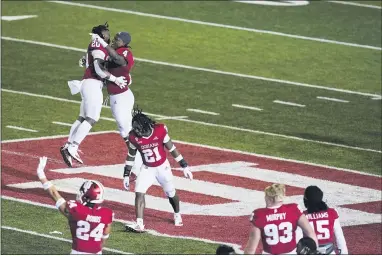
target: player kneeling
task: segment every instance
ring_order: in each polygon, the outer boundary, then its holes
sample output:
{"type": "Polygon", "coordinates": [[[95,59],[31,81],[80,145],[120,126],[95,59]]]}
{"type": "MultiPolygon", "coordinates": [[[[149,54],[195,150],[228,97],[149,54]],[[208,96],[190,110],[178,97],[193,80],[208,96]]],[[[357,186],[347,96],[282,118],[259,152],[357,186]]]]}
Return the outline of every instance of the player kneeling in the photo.
{"type": "Polygon", "coordinates": [[[136,181],[135,191],[136,195],[135,202],[137,223],[125,226],[127,230],[138,232],[144,232],[143,215],[145,204],[145,193],[153,183],[157,180],[165,192],[174,211],[174,221],[176,226],[181,226],[183,225],[179,207],[179,198],[176,192],[173,182],[173,176],[170,165],[166,156],[165,148],[167,149],[183,169],[184,176],[192,180],[192,174],[188,167],[187,163],[172,142],[168,134],[167,127],[163,124],[158,124],[145,115],[141,110],[134,109],[132,124],[133,129],[129,134],[129,148],[126,165],[124,171],[124,187],[129,190],[130,174],[137,151],[141,152],[143,163],[141,170],[136,181]]]}
{"type": "Polygon", "coordinates": [[[298,205],[294,203],[288,204],[284,204],[283,202],[285,195],[285,186],[281,184],[274,184],[265,188],[265,196],[266,208],[260,208],[255,210],[252,214],[250,220],[253,225],[251,229],[247,245],[245,249],[245,254],[254,254],[258,246],[260,239],[262,240],[264,254],[296,254],[296,231],[297,227],[301,227],[305,235],[312,238],[317,244],[317,239],[315,234],[307,219],[298,205]]]}
{"type": "Polygon", "coordinates": [[[318,251],[322,254],[335,254],[334,240],[336,240],[337,245],[339,254],[348,254],[348,250],[341,226],[339,221],[339,217],[337,211],[333,208],[329,208],[325,202],[323,202],[323,192],[316,186],[310,186],[305,189],[304,196],[304,204],[307,209],[304,213],[315,231],[317,236],[318,242],[318,251]]]}
{"type": "Polygon", "coordinates": [[[44,170],[47,161],[47,157],[41,157],[37,170],[37,174],[44,188],[48,192],[52,199],[56,202],[56,206],[61,213],[68,219],[72,237],[72,250],[71,254],[102,254],[102,248],[111,231],[111,227],[114,215],[111,209],[99,206],[103,201],[104,189],[102,184],[98,181],[88,180],[83,183],[78,192],[76,201],[72,200],[66,202],[64,198],[59,194],[55,187],[46,177],[44,170]]]}

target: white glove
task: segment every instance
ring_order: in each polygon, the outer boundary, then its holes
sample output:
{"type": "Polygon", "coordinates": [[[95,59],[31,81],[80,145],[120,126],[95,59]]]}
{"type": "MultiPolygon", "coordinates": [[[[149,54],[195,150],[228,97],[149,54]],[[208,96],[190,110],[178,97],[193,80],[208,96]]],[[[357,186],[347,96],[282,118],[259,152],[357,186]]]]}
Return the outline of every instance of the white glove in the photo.
{"type": "Polygon", "coordinates": [[[43,156],[45,157],[40,157],[40,161],[37,169],[37,174],[39,179],[43,179],[46,178],[44,170],[45,167],[47,162],[47,157],[43,156]]]}
{"type": "Polygon", "coordinates": [[[115,83],[117,85],[122,89],[126,87],[127,83],[127,81],[125,77],[123,76],[118,77],[112,76],[110,77],[110,81],[115,83]]]}
{"type": "Polygon", "coordinates": [[[104,47],[108,46],[108,43],[105,42],[104,39],[103,39],[97,34],[89,33],[90,36],[91,34],[92,41],[96,40],[104,47]]]}
{"type": "Polygon", "coordinates": [[[129,176],[125,176],[123,182],[124,188],[127,190],[129,190],[129,186],[130,180],[129,176]]]}
{"type": "Polygon", "coordinates": [[[185,177],[191,180],[193,179],[193,176],[191,171],[189,167],[185,167],[184,169],[183,167],[183,172],[185,177]]]}
{"type": "Polygon", "coordinates": [[[79,65],[79,67],[85,67],[86,63],[86,59],[85,56],[82,56],[78,63],[79,65]]]}

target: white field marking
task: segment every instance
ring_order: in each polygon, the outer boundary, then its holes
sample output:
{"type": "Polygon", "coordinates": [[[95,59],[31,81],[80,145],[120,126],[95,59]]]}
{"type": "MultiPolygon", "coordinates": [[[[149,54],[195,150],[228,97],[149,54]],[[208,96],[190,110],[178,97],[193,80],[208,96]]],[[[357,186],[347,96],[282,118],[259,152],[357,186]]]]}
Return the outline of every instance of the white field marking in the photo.
{"type": "MultiPolygon", "coordinates": [[[[319,89],[344,93],[351,94],[366,96],[371,97],[381,97],[381,95],[348,90],[344,89],[340,89],[326,86],[316,85],[304,83],[290,81],[286,80],[269,78],[265,77],[236,73],[217,70],[177,64],[140,58],[134,58],[135,60],[148,63],[174,67],[207,72],[225,75],[227,75],[258,80],[269,81],[286,85],[291,85],[319,89]]],[[[65,46],[54,44],[29,40],[19,39],[10,37],[6,37],[2,36],[1,39],[11,41],[26,43],[44,46],[62,49],[76,51],[84,53],[86,52],[86,49],[82,49],[78,48],[65,46]]]]}
{"type": "Polygon", "coordinates": [[[248,106],[236,104],[232,104],[233,107],[241,108],[246,109],[261,111],[263,110],[263,109],[255,107],[248,106]]]}
{"type": "MultiPolygon", "coordinates": [[[[1,152],[5,154],[18,155],[18,156],[27,157],[31,158],[38,159],[42,156],[40,155],[36,155],[30,154],[14,151],[13,151],[2,149],[1,152]]],[[[47,159],[51,162],[59,163],[63,163],[63,161],[61,160],[56,159],[48,157],[50,158],[47,159]]]]}
{"type": "Polygon", "coordinates": [[[159,118],[155,118],[155,120],[165,120],[180,119],[186,119],[189,117],[187,116],[169,116],[167,117],[159,118]]]}
{"type": "Polygon", "coordinates": [[[378,9],[382,9],[382,7],[374,5],[363,4],[349,1],[328,1],[330,2],[340,4],[356,6],[363,7],[378,9]]]}
{"type": "MultiPolygon", "coordinates": [[[[72,240],[63,238],[40,233],[33,231],[26,230],[13,227],[5,226],[0,227],[3,229],[5,229],[19,232],[26,233],[32,235],[38,236],[51,239],[72,243],[72,240]]],[[[103,250],[117,253],[124,254],[133,254],[131,253],[122,251],[106,247],[104,247],[103,250]]]]}
{"type": "Polygon", "coordinates": [[[112,121],[112,122],[116,122],[117,121],[113,118],[104,117],[100,117],[101,120],[112,121]]]}
{"type": "Polygon", "coordinates": [[[381,96],[377,96],[372,98],[372,100],[381,100],[382,98],[382,94],[381,96]]]}
{"type": "Polygon", "coordinates": [[[34,130],[21,127],[8,125],[5,127],[12,129],[20,130],[22,131],[35,132],[39,132],[36,130],[34,130]]]}
{"type": "MultiPolygon", "coordinates": [[[[314,166],[326,168],[353,173],[369,176],[377,177],[381,177],[381,175],[373,174],[368,173],[349,169],[336,167],[325,165],[304,161],[295,160],[291,159],[272,156],[254,153],[245,151],[230,149],[202,144],[183,141],[173,139],[172,141],[176,143],[180,143],[185,145],[189,145],[199,147],[216,150],[233,153],[243,154],[245,155],[261,157],[263,158],[277,160],[286,161],[294,163],[304,164],[314,166]]],[[[54,135],[50,136],[46,136],[31,138],[6,140],[1,142],[5,144],[10,143],[29,141],[42,140],[55,139],[67,137],[67,135],[54,135]]],[[[90,135],[103,134],[108,133],[112,133],[119,134],[119,131],[103,131],[99,132],[88,133],[90,135]]],[[[181,170],[181,168],[171,168],[177,170],[181,170]]]]}
{"type": "Polygon", "coordinates": [[[53,121],[52,122],[53,124],[62,125],[63,126],[67,126],[71,127],[73,125],[69,123],[68,123],[53,121]]]}
{"type": "MultiPolygon", "coordinates": [[[[352,146],[322,141],[312,140],[299,137],[292,136],[267,132],[236,127],[226,125],[222,125],[187,119],[181,119],[173,118],[173,120],[194,123],[209,126],[222,128],[239,131],[247,132],[272,136],[295,140],[304,141],[320,144],[328,145],[357,150],[361,151],[365,151],[377,153],[382,153],[382,151],[371,149],[352,146]]],[[[48,98],[55,100],[64,101],[70,101],[65,99],[42,95],[28,93],[24,92],[14,91],[6,89],[1,90],[12,93],[16,93],[26,95],[37,97],[48,98]]],[[[161,117],[166,117],[161,115],[152,114],[144,112],[149,115],[161,117]]],[[[74,101],[75,104],[80,102],[74,101]]]]}
{"type": "MultiPolygon", "coordinates": [[[[148,233],[155,236],[166,237],[172,238],[187,239],[209,243],[218,244],[225,244],[233,246],[236,248],[240,248],[241,246],[237,244],[233,244],[219,241],[215,241],[201,238],[182,236],[179,236],[164,234],[158,232],[154,230],[146,229],[145,229],[147,234],[148,233]]],[[[47,204],[40,203],[28,200],[11,197],[2,195],[1,198],[4,199],[28,204],[57,210],[55,206],[47,204]]],[[[124,224],[133,224],[134,222],[124,220],[120,219],[114,219],[115,222],[118,222],[124,224]]]]}
{"type": "MultiPolygon", "coordinates": [[[[71,100],[63,98],[56,97],[45,95],[37,94],[26,92],[11,90],[2,88],[1,90],[6,92],[18,94],[30,96],[35,97],[44,98],[58,101],[74,103],[79,104],[81,104],[81,101],[73,100],[71,100]]],[[[164,117],[166,116],[154,114],[146,112],[144,112],[145,114],[156,117],[164,117]]],[[[110,106],[108,106],[102,105],[103,108],[107,108],[110,109],[110,106]]]]}
{"type": "Polygon", "coordinates": [[[207,111],[202,110],[198,109],[187,109],[187,111],[200,113],[204,114],[215,115],[220,115],[219,113],[207,111]]]}
{"type": "Polygon", "coordinates": [[[303,105],[291,102],[288,102],[277,100],[272,101],[275,103],[287,105],[291,106],[304,107],[306,106],[304,105],[303,105]]]}
{"type": "Polygon", "coordinates": [[[33,18],[37,17],[37,15],[23,15],[19,16],[3,16],[2,15],[1,20],[10,21],[20,20],[24,19],[33,18]]]}
{"type": "Polygon", "coordinates": [[[317,96],[317,99],[327,100],[329,101],[340,102],[344,103],[348,103],[350,102],[346,100],[342,100],[340,99],[327,97],[317,96]]]}
{"type": "Polygon", "coordinates": [[[382,48],[374,46],[357,44],[353,43],[344,42],[333,40],[296,35],[279,32],[264,30],[242,27],[230,25],[218,24],[219,23],[206,22],[195,20],[181,18],[168,16],[159,15],[148,13],[139,12],[128,10],[118,9],[86,4],[69,2],[63,1],[47,1],[49,2],[70,5],[77,6],[114,12],[125,13],[142,16],[162,19],[171,20],[202,25],[225,28],[244,31],[251,32],[268,34],[287,37],[291,38],[307,40],[319,42],[324,43],[328,43],[353,47],[370,49],[375,50],[382,50],[382,48]]]}

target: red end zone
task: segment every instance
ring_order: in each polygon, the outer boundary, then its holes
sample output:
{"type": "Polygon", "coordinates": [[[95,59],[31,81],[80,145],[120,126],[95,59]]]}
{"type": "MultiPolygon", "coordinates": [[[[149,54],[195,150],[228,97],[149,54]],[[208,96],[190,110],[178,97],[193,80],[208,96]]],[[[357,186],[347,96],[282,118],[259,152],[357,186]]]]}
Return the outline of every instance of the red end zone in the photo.
{"type": "MultiPolygon", "coordinates": [[[[67,168],[60,157],[59,148],[67,138],[59,138],[6,143],[2,143],[2,195],[31,200],[36,202],[52,204],[50,199],[41,188],[21,189],[8,186],[10,184],[38,181],[35,172],[39,157],[44,155],[49,157],[47,169],[54,169],[67,168]]],[[[175,143],[191,166],[205,165],[243,161],[257,164],[255,167],[272,170],[276,170],[281,173],[293,174],[381,191],[382,187],[382,178],[293,162],[231,152],[227,151],[177,143],[175,143]]],[[[250,211],[247,216],[227,216],[183,215],[184,227],[180,228],[172,225],[172,213],[149,209],[145,210],[145,221],[146,227],[165,234],[203,238],[216,241],[221,241],[245,245],[250,227],[249,218],[250,211]]],[[[126,146],[117,133],[88,136],[81,146],[81,150],[85,153],[83,159],[87,166],[111,165],[123,163],[126,155],[126,146]]],[[[343,227],[346,236],[350,254],[382,254],[380,241],[382,224],[375,223],[373,224],[343,227]]],[[[220,174],[202,170],[194,173],[194,179],[226,185],[239,188],[261,191],[272,182],[220,173],[220,174]]],[[[238,202],[232,199],[221,196],[208,195],[201,193],[191,192],[186,189],[178,188],[179,195],[182,202],[200,205],[214,205],[238,202]]],[[[93,175],[85,173],[75,174],[66,174],[47,171],[48,179],[81,178],[90,178],[99,180],[107,187],[123,190],[121,179],[97,175],[93,175]]],[[[117,219],[134,220],[135,216],[133,206],[116,202],[106,201],[106,205],[114,209],[117,219]]],[[[380,214],[380,209],[375,205],[380,205],[380,201],[359,204],[362,208],[355,204],[341,206],[363,211],[380,214]]],[[[161,187],[153,186],[147,194],[160,198],[165,198],[161,187]]],[[[287,186],[287,195],[301,195],[304,189],[297,186],[287,186]]],[[[174,161],[169,156],[172,167],[178,167],[174,161]]],[[[72,194],[63,193],[69,198],[75,198],[72,194]]],[[[183,176],[178,172],[174,171],[174,176],[183,176]]],[[[254,204],[253,209],[258,208],[254,204]]]]}

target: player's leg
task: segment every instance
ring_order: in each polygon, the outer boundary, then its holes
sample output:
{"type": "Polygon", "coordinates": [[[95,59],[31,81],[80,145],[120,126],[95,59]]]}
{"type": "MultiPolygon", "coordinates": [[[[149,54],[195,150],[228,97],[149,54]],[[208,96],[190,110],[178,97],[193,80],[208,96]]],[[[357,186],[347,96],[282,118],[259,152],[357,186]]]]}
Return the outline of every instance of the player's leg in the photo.
{"type": "Polygon", "coordinates": [[[180,201],[175,188],[173,181],[173,176],[170,165],[168,161],[165,162],[165,163],[158,167],[157,166],[158,170],[156,178],[158,182],[162,187],[165,193],[168,198],[171,205],[174,211],[174,224],[177,226],[183,226],[182,218],[180,212],[180,201]]]}
{"type": "Polygon", "coordinates": [[[77,127],[77,131],[74,133],[72,138],[73,142],[69,145],[68,150],[69,154],[76,160],[81,163],[83,163],[77,152],[78,148],[81,143],[85,138],[90,131],[92,127],[99,119],[102,107],[103,96],[102,91],[102,82],[98,80],[92,79],[85,79],[83,83],[81,88],[81,92],[83,96],[84,104],[85,116],[85,120],[77,127]]]}
{"type": "Polygon", "coordinates": [[[137,232],[144,232],[144,221],[143,223],[145,204],[145,195],[147,191],[155,181],[155,168],[151,168],[144,165],[142,165],[140,173],[136,180],[135,191],[135,203],[136,219],[136,223],[130,225],[126,225],[126,230],[137,232]]]}

